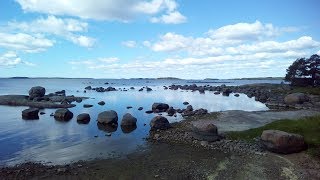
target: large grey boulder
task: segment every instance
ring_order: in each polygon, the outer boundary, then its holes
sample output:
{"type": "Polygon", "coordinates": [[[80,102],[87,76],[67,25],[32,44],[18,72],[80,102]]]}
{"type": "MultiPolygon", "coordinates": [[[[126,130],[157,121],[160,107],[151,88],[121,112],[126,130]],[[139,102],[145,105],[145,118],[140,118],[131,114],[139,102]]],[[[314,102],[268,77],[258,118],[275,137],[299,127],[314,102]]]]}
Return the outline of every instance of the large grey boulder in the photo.
{"type": "Polygon", "coordinates": [[[294,153],[299,152],[305,150],[307,146],[306,145],[303,136],[297,134],[289,133],[283,131],[275,130],[264,130],[261,136],[261,139],[262,143],[267,150],[277,153],[286,154],[294,153]]]}
{"type": "Polygon", "coordinates": [[[152,110],[154,111],[165,112],[168,108],[169,110],[169,105],[164,103],[154,103],[152,106],[152,110]]]}
{"type": "Polygon", "coordinates": [[[192,123],[192,127],[193,137],[198,140],[203,141],[210,141],[208,142],[216,141],[220,139],[220,137],[218,134],[218,127],[211,123],[199,122],[196,121],[192,123]]]}
{"type": "Polygon", "coordinates": [[[54,118],[57,120],[60,120],[67,121],[73,118],[73,113],[67,109],[65,108],[61,109],[57,109],[54,114],[54,118]]]}
{"type": "Polygon", "coordinates": [[[106,111],[99,113],[98,118],[98,122],[102,124],[117,124],[118,122],[118,116],[116,112],[112,110],[108,110],[110,111],[106,111]]]}
{"type": "Polygon", "coordinates": [[[130,114],[131,113],[126,113],[123,117],[121,122],[121,126],[136,126],[137,119],[130,114]]]}
{"type": "Polygon", "coordinates": [[[37,108],[29,108],[22,111],[22,118],[26,120],[30,120],[39,119],[38,112],[39,114],[39,109],[37,108]]]}
{"type": "Polygon", "coordinates": [[[87,113],[81,113],[83,114],[79,114],[77,117],[77,122],[81,124],[88,124],[90,122],[90,118],[91,119],[89,114],[87,113]]]}
{"type": "Polygon", "coordinates": [[[32,100],[37,97],[42,97],[44,96],[46,91],[44,87],[38,86],[34,86],[36,87],[32,87],[29,91],[29,99],[32,100]]]}
{"type": "Polygon", "coordinates": [[[284,98],[284,102],[288,105],[303,104],[301,103],[307,102],[309,101],[309,97],[303,93],[293,93],[288,95],[284,98]]]}
{"type": "Polygon", "coordinates": [[[165,117],[161,116],[157,116],[153,118],[150,123],[151,130],[155,130],[159,129],[164,130],[170,128],[170,124],[168,120],[165,117]]]}

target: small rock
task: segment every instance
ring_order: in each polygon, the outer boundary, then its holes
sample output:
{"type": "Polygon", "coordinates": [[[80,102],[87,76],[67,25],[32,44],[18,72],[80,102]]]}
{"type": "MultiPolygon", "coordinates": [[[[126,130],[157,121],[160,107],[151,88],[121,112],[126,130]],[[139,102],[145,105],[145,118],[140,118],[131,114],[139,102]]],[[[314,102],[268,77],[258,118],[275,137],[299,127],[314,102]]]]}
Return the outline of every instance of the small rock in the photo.
{"type": "Polygon", "coordinates": [[[153,118],[150,122],[151,131],[152,130],[160,130],[158,129],[164,130],[170,128],[170,124],[168,120],[165,117],[161,116],[157,116],[153,118]]]}
{"type": "Polygon", "coordinates": [[[139,111],[143,110],[143,107],[139,107],[138,109],[139,111]]]}
{"type": "Polygon", "coordinates": [[[56,110],[54,114],[54,118],[57,120],[62,120],[67,121],[73,118],[73,113],[67,109],[60,109],[56,110]]]}
{"type": "Polygon", "coordinates": [[[148,114],[150,114],[154,112],[152,110],[148,110],[144,112],[148,114]]]}
{"type": "Polygon", "coordinates": [[[83,114],[79,114],[77,117],[77,122],[82,124],[86,124],[90,122],[90,118],[91,119],[89,114],[87,113],[81,113],[83,114]]]}
{"type": "Polygon", "coordinates": [[[39,109],[37,108],[29,108],[22,111],[22,118],[26,120],[30,120],[39,119],[38,112],[39,114],[39,109]]]}
{"type": "Polygon", "coordinates": [[[188,105],[190,103],[188,102],[183,102],[183,105],[188,105]]]}
{"type": "Polygon", "coordinates": [[[104,101],[101,101],[97,103],[102,106],[106,104],[105,103],[104,101]]]}
{"type": "Polygon", "coordinates": [[[83,107],[85,108],[89,108],[94,106],[90,104],[89,104],[84,104],[83,107]]]}

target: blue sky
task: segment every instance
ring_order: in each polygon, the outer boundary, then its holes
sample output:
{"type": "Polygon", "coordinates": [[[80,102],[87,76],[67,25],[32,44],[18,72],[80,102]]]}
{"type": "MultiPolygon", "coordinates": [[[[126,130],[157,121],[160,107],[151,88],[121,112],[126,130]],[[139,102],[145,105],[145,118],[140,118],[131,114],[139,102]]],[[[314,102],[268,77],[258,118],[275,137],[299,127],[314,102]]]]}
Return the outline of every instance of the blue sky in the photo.
{"type": "Polygon", "coordinates": [[[320,54],[320,12],[317,8],[320,4],[317,0],[274,0],[258,1],[250,0],[244,1],[226,0],[222,1],[204,0],[200,1],[164,0],[68,0],[2,0],[0,4],[0,77],[24,76],[35,77],[70,77],[111,78],[162,77],[175,77],[192,79],[213,78],[226,78],[284,76],[286,68],[297,58],[309,56],[316,53],[320,54]]]}

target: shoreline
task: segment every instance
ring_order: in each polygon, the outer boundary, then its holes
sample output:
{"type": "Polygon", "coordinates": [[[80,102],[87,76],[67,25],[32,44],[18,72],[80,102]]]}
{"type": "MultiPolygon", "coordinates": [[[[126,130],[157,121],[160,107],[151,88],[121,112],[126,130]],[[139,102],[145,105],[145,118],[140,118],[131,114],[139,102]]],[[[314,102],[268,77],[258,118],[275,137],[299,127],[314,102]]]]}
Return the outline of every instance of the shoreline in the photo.
{"type": "MultiPolygon", "coordinates": [[[[217,90],[221,93],[228,91],[236,93],[243,93],[249,96],[257,98],[255,100],[265,103],[269,103],[273,102],[278,104],[276,108],[265,111],[255,111],[251,112],[243,111],[225,111],[203,115],[192,115],[179,122],[172,123],[172,128],[167,130],[151,131],[149,137],[145,140],[152,145],[149,149],[139,149],[143,151],[129,154],[122,158],[115,158],[91,160],[80,161],[62,165],[50,165],[45,162],[36,163],[28,162],[12,166],[5,166],[0,168],[0,177],[26,177],[51,178],[44,175],[48,174],[55,177],[70,178],[75,178],[79,176],[90,177],[115,177],[122,175],[114,170],[120,170],[119,167],[110,166],[112,163],[121,164],[141,160],[146,164],[135,163],[144,168],[148,165],[156,166],[158,164],[148,159],[144,159],[146,154],[160,162],[166,160],[167,156],[170,157],[171,150],[187,153],[186,149],[193,151],[203,151],[204,155],[204,159],[208,158],[210,153],[219,153],[235,158],[231,161],[236,164],[242,161],[240,157],[258,159],[264,159],[269,165],[273,163],[268,158],[279,161],[289,167],[290,173],[298,177],[292,170],[296,168],[280,159],[288,156],[266,152],[260,145],[258,140],[254,140],[254,143],[241,140],[232,140],[225,138],[225,132],[230,131],[241,131],[252,128],[259,127],[276,120],[286,118],[292,119],[317,114],[319,109],[318,104],[319,96],[309,95],[312,96],[311,103],[306,104],[292,105],[283,105],[283,98],[293,90],[286,85],[258,84],[253,85],[231,86],[204,87],[204,91],[212,91],[217,90]],[[196,140],[192,138],[191,124],[196,121],[204,124],[213,122],[217,126],[221,133],[222,138],[220,141],[210,142],[196,140]],[[105,166],[112,169],[114,176],[103,175],[102,169],[107,170],[105,166]],[[159,146],[160,147],[165,146],[162,152],[154,149],[159,146]],[[163,155],[164,159],[156,159],[163,155]],[[236,158],[239,162],[232,161],[236,158]],[[134,154],[135,158],[129,157],[134,154]],[[180,145],[184,149],[179,149],[180,145]],[[267,99],[263,98],[266,94],[267,99]],[[150,154],[150,150],[154,150],[150,154]]],[[[167,177],[171,177],[169,172],[163,174],[156,172],[149,175],[145,172],[144,176],[150,178],[167,177]]],[[[206,172],[199,172],[194,174],[196,178],[212,177],[210,176],[220,177],[219,172],[216,176],[206,172]]],[[[133,173],[136,178],[139,170],[134,167],[131,172],[127,172],[129,177],[133,173]]],[[[180,85],[172,85],[167,89],[174,90],[184,87],[180,85]]],[[[193,168],[188,166],[182,173],[184,177],[189,177],[187,171],[193,168]]],[[[304,156],[306,152],[301,152],[303,153],[290,155],[288,157],[304,156]]],[[[279,177],[283,170],[279,167],[281,171],[275,176],[271,173],[267,177],[279,177]]],[[[202,91],[202,87],[196,87],[191,91],[202,91]]],[[[179,172],[176,166],[169,167],[173,171],[179,172]]],[[[219,164],[212,169],[220,171],[219,164]]],[[[258,165],[250,161],[251,164],[263,167],[264,165],[260,164],[258,165]]],[[[313,177],[320,175],[315,173],[313,177]]],[[[234,176],[231,177],[238,177],[238,173],[234,176]]],[[[196,158],[191,155],[189,158],[196,158]]],[[[238,170],[236,166],[231,166],[238,170]]],[[[305,157],[306,160],[311,157],[305,157]]],[[[316,165],[320,162],[315,162],[316,165]]],[[[266,168],[272,168],[271,166],[266,168]]]]}

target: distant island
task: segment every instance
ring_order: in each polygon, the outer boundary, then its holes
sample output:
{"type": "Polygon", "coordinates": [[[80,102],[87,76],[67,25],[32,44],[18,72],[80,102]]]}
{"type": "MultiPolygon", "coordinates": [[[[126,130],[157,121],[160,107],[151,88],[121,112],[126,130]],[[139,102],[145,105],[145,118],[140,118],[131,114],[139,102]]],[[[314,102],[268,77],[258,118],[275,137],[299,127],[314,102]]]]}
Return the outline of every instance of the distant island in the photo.
{"type": "Polygon", "coordinates": [[[155,79],[162,80],[182,80],[180,78],[172,77],[160,77],[155,79]]]}
{"type": "Polygon", "coordinates": [[[29,77],[12,77],[9,79],[29,79],[29,77]]]}
{"type": "Polygon", "coordinates": [[[284,80],[284,77],[257,77],[253,78],[239,78],[229,79],[232,80],[284,80]]]}

